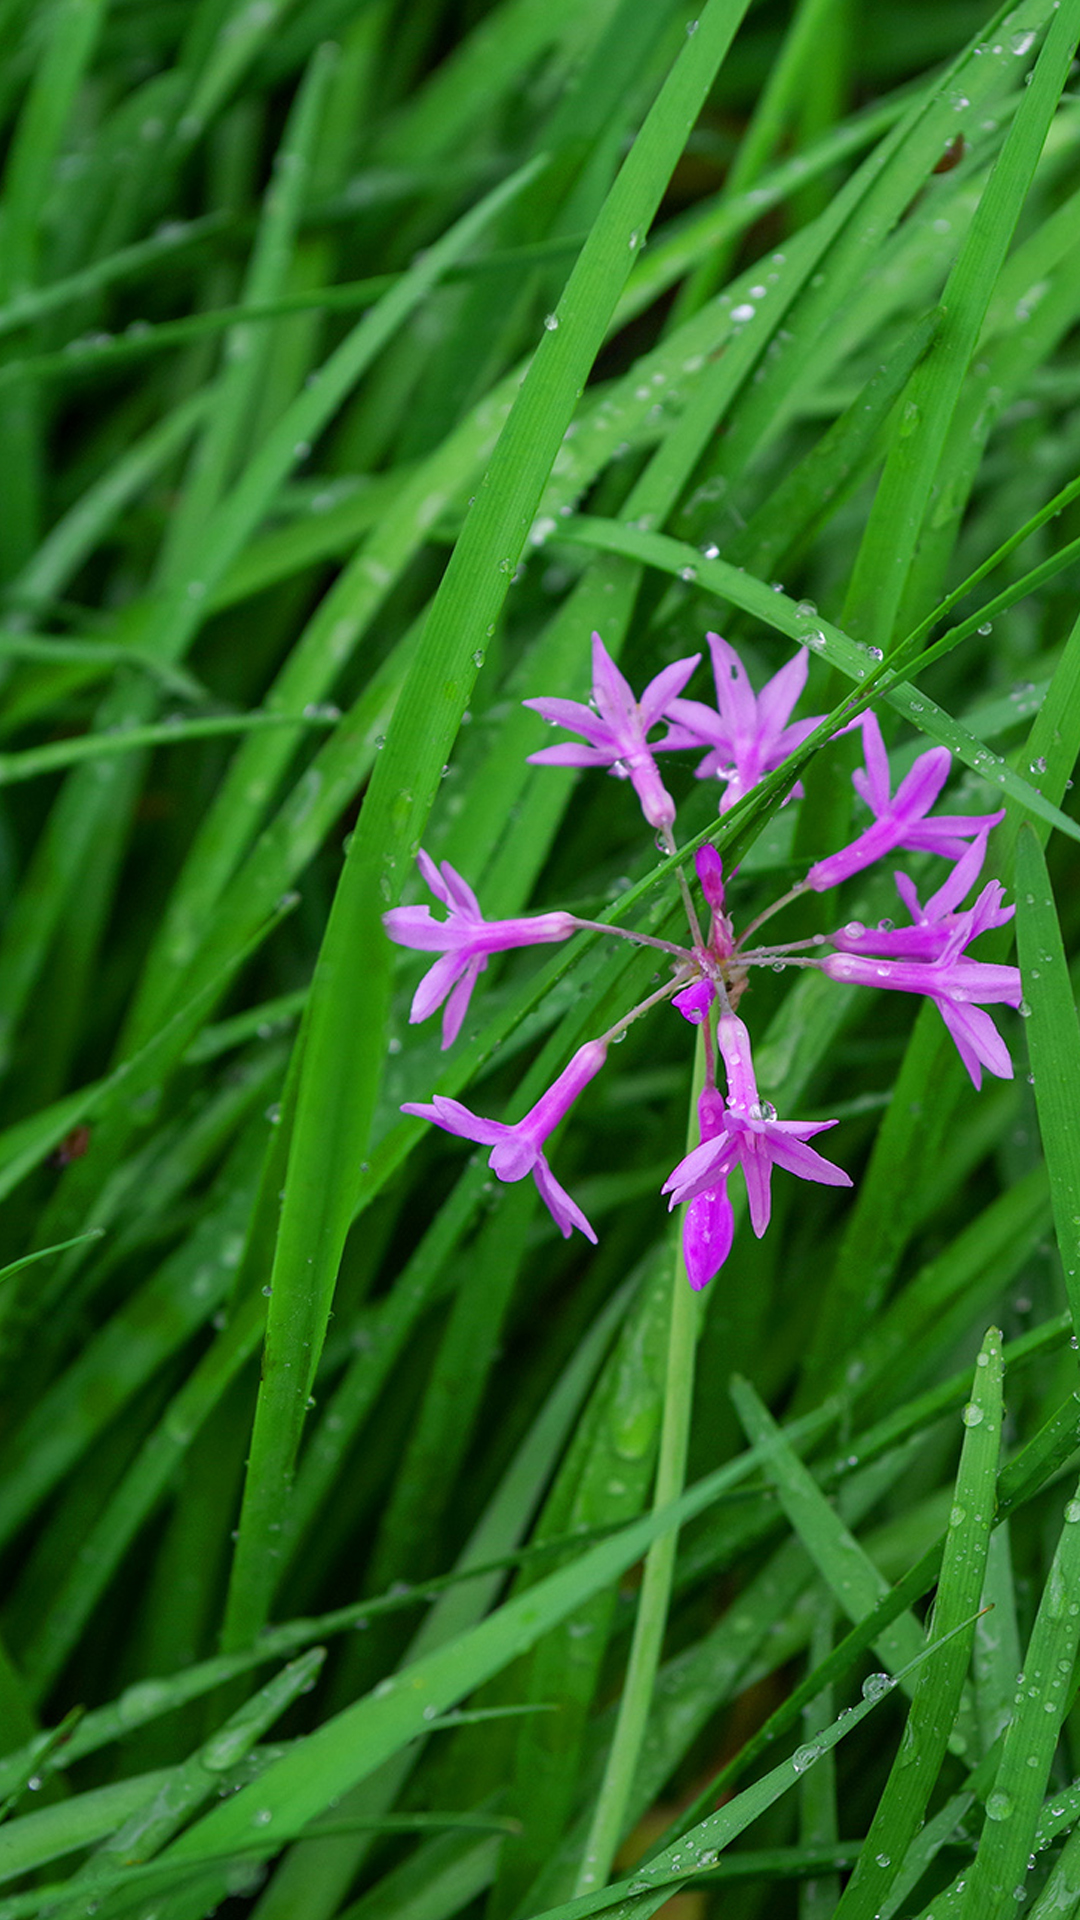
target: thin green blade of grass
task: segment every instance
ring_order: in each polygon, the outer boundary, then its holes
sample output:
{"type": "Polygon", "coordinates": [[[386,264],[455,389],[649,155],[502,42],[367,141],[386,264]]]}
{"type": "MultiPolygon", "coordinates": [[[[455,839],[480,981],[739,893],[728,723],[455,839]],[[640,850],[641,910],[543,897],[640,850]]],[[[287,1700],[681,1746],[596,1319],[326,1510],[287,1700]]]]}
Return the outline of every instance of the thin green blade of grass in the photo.
{"type": "Polygon", "coordinates": [[[111,527],[120,511],[151,481],[183,445],[198,426],[210,401],[205,390],[180,403],[130,446],[50,530],[30,560],[10,584],[11,609],[6,613],[0,632],[22,629],[34,611],[55,599],[111,527]]]}
{"type": "Polygon", "coordinates": [[[977,1623],[973,1653],[973,1674],[976,1709],[983,1755],[988,1754],[1010,1720],[1017,1674],[1021,1669],[1021,1653],[1009,1522],[1003,1522],[991,1533],[983,1592],[984,1611],[977,1623]]]}
{"type": "MultiPolygon", "coordinates": [[[[608,1591],[538,1644],[527,1673],[528,1698],[538,1701],[560,1698],[560,1714],[522,1725],[514,1758],[512,1806],[526,1822],[521,1840],[504,1850],[492,1903],[503,1913],[515,1912],[558,1841],[574,1798],[587,1724],[614,1623],[614,1595],[608,1591]]],[[[610,1364],[586,1458],[567,1462],[576,1480],[569,1512],[556,1518],[563,1487],[557,1482],[551,1497],[552,1522],[572,1533],[578,1526],[595,1524],[607,1512],[626,1518],[641,1511],[647,1499],[654,1471],[663,1392],[660,1359],[669,1316],[670,1277],[663,1261],[654,1259],[648,1281],[610,1364]],[[613,1500],[612,1483],[624,1490],[613,1500]]]]}
{"type": "MultiPolygon", "coordinates": [[[[767,1470],[793,1529],[829,1587],[837,1603],[853,1623],[858,1624],[888,1592],[888,1585],[860,1544],[829,1503],[808,1469],[786,1445],[774,1453],[767,1470]]],[[[875,1651],[894,1675],[914,1659],[923,1644],[923,1633],[913,1616],[904,1612],[893,1621],[874,1645],[875,1651]]],[[[729,1389],[750,1444],[778,1443],[780,1430],[749,1382],[736,1378],[729,1389]]]]}
{"type": "Polygon", "coordinates": [[[1020,827],[1016,848],[1017,897],[1017,942],[1028,1017],[1025,1027],[1034,1080],[1036,1105],[1049,1175],[1051,1200],[1067,1298],[1075,1327],[1080,1328],[1080,1145],[1075,1118],[1076,1087],[1080,1084],[1080,1031],[1055,902],[1043,851],[1027,823],[1020,827]]]}
{"type": "Polygon", "coordinates": [[[913,197],[925,192],[926,180],[956,132],[973,133],[980,119],[1015,83],[1015,62],[1007,38],[1008,13],[1004,7],[958,56],[936,74],[932,88],[918,87],[904,116],[856,176],[841,187],[834,204],[820,219],[833,219],[839,209],[844,217],[803,303],[798,334],[757,385],[746,390],[733,417],[717,464],[720,474],[732,481],[760,456],[816,388],[846,343],[838,318],[866,283],[868,257],[911,211],[913,197]],[[958,101],[965,103],[958,120],[958,101]]]}
{"type": "Polygon", "coordinates": [[[1023,1683],[1018,1682],[1013,1715],[1005,1732],[1000,1764],[985,1807],[987,1815],[972,1868],[968,1874],[960,1911],[979,1920],[993,1920],[1015,1909],[1015,1891],[1023,1882],[1036,1841],[1042,1804],[1063,1717],[1069,1701],[1069,1684],[1080,1639],[1080,1614],[1072,1611],[1080,1573],[1080,1499],[1074,1498],[1065,1505],[1063,1525],[1025,1654],[1023,1683]]]}
{"type": "Polygon", "coordinates": [[[188,247],[197,246],[219,234],[226,223],[221,215],[213,213],[190,220],[171,223],[145,239],[124,247],[72,274],[23,291],[0,307],[0,337],[46,318],[69,304],[77,303],[129,277],[134,278],[148,269],[152,274],[164,262],[188,247]]]}
{"type": "Polygon", "coordinates": [[[265,1127],[261,1121],[240,1141],[219,1177],[204,1222],[120,1307],[36,1402],[27,1422],[5,1440],[0,1535],[7,1538],[91,1445],[94,1438],[137,1391],[215,1313],[231,1284],[238,1247],[250,1210],[254,1183],[263,1154],[265,1127]]]}
{"type": "Polygon", "coordinates": [[[270,713],[250,713],[170,720],[128,729],[118,734],[93,733],[23,751],[0,754],[0,786],[16,784],[86,762],[147,747],[182,743],[188,739],[209,738],[259,730],[268,727],[326,728],[334,723],[334,717],[323,714],[293,715],[270,713]]]}
{"type": "MultiPolygon", "coordinates": [[[[0,1132],[0,1198],[5,1197],[54,1149],[75,1126],[94,1116],[105,1115],[116,1100],[133,1098],[156,1082],[156,1078],[174,1050],[184,1051],[192,1036],[202,1026],[206,1010],[221,991],[221,980],[192,997],[191,1001],[179,1009],[139,1051],[122,1060],[110,1073],[0,1132]]],[[[296,905],[295,900],[287,900],[236,958],[237,966],[250,956],[284,916],[296,905]]]]}
{"type": "Polygon", "coordinates": [[[158,1790],[170,1776],[171,1769],[165,1768],[129,1778],[88,1792],[4,1824],[0,1831],[0,1881],[14,1879],[65,1854],[94,1844],[111,1834],[158,1790]]]}
{"type": "Polygon", "coordinates": [[[939,1659],[923,1670],[915,1690],[900,1747],[874,1815],[857,1864],[836,1911],[843,1920],[871,1920],[890,1891],[926,1813],[928,1802],[946,1755],[967,1672],[994,1514],[994,1498],[1003,1419],[1001,1335],[992,1328],[985,1338],[977,1360],[970,1401],[964,1415],[964,1443],[956,1481],[956,1495],[936,1595],[930,1641],[947,1640],[939,1659]],[[972,1635],[949,1636],[966,1622],[971,1622],[972,1635]]]}
{"type": "MultiPolygon", "coordinates": [[[[187,581],[196,571],[210,521],[226,491],[249,430],[260,387],[266,379],[273,333],[261,328],[254,335],[241,323],[225,344],[224,368],[214,384],[214,399],[202,431],[176,511],[170,521],[156,571],[163,586],[175,577],[187,581]]],[[[317,142],[338,57],[337,46],[323,46],[314,54],[295,99],[275,159],[243,285],[242,300],[256,306],[274,299],[285,287],[295,253],[298,231],[317,142]]]]}
{"type": "MultiPolygon", "coordinates": [[[[722,190],[725,198],[748,190],[761,174],[768,159],[775,153],[794,114],[798,94],[809,84],[808,63],[815,65],[813,85],[821,85],[820,40],[836,0],[798,0],[745,132],[740,141],[722,190]]],[[[725,282],[733,248],[714,244],[712,251],[688,278],[677,299],[675,314],[680,317],[700,306],[713,290],[725,282]]]]}
{"type": "MultiPolygon", "coordinates": [[[[269,1680],[155,1790],[73,1875],[70,1885],[73,1902],[92,1897],[99,1881],[117,1865],[136,1865],[152,1858],[207,1800],[217,1796],[221,1778],[248,1758],[255,1746],[296,1699],[313,1686],[325,1659],[325,1648],[318,1647],[307,1652],[269,1680]]],[[[102,1910],[107,1913],[112,1903],[106,1901],[102,1910]]]]}
{"type": "Polygon", "coordinates": [[[73,1650],[133,1539],[163,1498],[189,1446],[237,1376],[256,1352],[265,1327],[265,1303],[259,1295],[245,1299],[171,1400],[165,1414],[145,1440],[128,1472],[96,1523],[87,1532],[80,1546],[81,1564],[74,1567],[54,1593],[50,1607],[42,1614],[25,1652],[25,1671],[34,1697],[43,1698],[73,1650]]]}
{"type": "Polygon", "coordinates": [[[943,295],[944,321],[931,352],[912,377],[905,405],[906,430],[893,443],[865,532],[848,593],[848,622],[860,636],[888,651],[892,641],[894,622],[963,380],[976,347],[993,288],[1033,178],[1080,37],[1080,9],[1074,5],[1029,15],[1024,26],[1050,18],[1050,25],[1032,76],[943,295]]]}

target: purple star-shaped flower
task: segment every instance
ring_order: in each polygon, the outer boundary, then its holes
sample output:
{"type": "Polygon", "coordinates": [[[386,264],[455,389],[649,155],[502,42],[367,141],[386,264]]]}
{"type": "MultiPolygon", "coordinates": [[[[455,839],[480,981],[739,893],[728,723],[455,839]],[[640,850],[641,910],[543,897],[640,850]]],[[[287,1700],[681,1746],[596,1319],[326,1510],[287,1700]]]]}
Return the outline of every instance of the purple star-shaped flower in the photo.
{"type": "Polygon", "coordinates": [[[1016,908],[1003,906],[1003,889],[998,881],[988,882],[970,908],[959,911],[959,903],[980,875],[991,822],[985,823],[962,854],[941,888],[922,907],[913,881],[906,874],[895,874],[896,884],[912,917],[912,926],[867,928],[853,923],[830,937],[838,950],[821,964],[832,979],[891,990],[920,993],[933,998],[977,1090],[981,1085],[981,1067],[1002,1078],[1013,1077],[1010,1055],[990,1016],[975,1002],[1020,1005],[1022,994],[1021,974],[1015,967],[972,960],[963,950],[981,933],[1008,924],[1016,908]]]}
{"type": "MultiPolygon", "coordinates": [[[[648,824],[658,831],[669,832],[676,816],[674,803],[664,787],[646,734],[663,718],[670,703],[686,683],[700,659],[700,655],[673,663],[651,681],[638,700],[605,648],[598,633],[592,633],[593,695],[596,710],[579,702],[558,698],[532,698],[522,703],[538,711],[545,719],[582,735],[584,744],[568,743],[545,748],[528,756],[531,764],[608,768],[618,777],[631,780],[648,824]]],[[[667,747],[667,738],[656,746],[667,747]]]]}
{"type": "Polygon", "coordinates": [[[851,1186],[849,1176],[805,1144],[818,1133],[835,1126],[837,1122],[780,1122],[770,1104],[760,1101],[754,1075],[747,1029],[736,1014],[723,1014],[718,1021],[717,1040],[728,1075],[728,1103],[723,1116],[723,1130],[694,1149],[675,1168],[661,1190],[670,1194],[669,1208],[696,1198],[721,1184],[738,1163],[744,1170],[752,1228],[759,1238],[767,1228],[771,1211],[771,1173],[774,1163],[804,1178],[825,1184],[851,1186]]]}
{"type": "Polygon", "coordinates": [[[491,1169],[503,1182],[514,1182],[532,1173],[543,1201],[566,1239],[576,1226],[595,1245],[597,1237],[585,1215],[555,1179],[542,1149],[546,1139],[569,1109],[573,1101],[604,1064],[608,1046],[606,1041],[591,1041],[580,1047],[564,1070],[531,1110],[517,1124],[500,1123],[474,1114],[458,1100],[436,1094],[430,1104],[404,1103],[401,1111],[428,1120],[451,1133],[493,1148],[488,1162],[491,1169]]]}
{"type": "Polygon", "coordinates": [[[488,954],[531,944],[557,942],[569,937],[577,927],[573,916],[564,912],[490,922],[484,920],[474,892],[448,862],[442,862],[441,871],[422,849],[416,861],[429,888],[450,911],[446,921],[434,920],[427,905],[393,908],[382,916],[390,939],[413,949],[439,952],[442,956],[421,980],[410,1008],[410,1023],[422,1022],[446,1000],[442,1030],[442,1049],[449,1047],[459,1032],[476,979],[486,967],[488,954]]]}
{"type": "Polygon", "coordinates": [[[949,774],[952,756],[945,746],[936,747],[919,756],[893,797],[890,791],[888,759],[876,714],[868,711],[862,717],[865,769],[853,773],[853,785],[875,816],[874,823],[847,847],[810,867],[806,885],[816,891],[824,891],[900,848],[931,851],[956,860],[964,854],[970,837],[1004,819],[1004,809],[990,816],[960,815],[926,818],[949,774]]]}
{"type": "Polygon", "coordinates": [[[727,783],[718,810],[723,813],[769,772],[778,767],[818,724],[819,716],[791,723],[790,714],[804,688],[808,670],[808,655],[802,650],[769,680],[759,696],[755,696],[747,672],[734,648],[716,633],[707,633],[712,659],[719,712],[701,702],[677,698],[669,703],[667,713],[675,724],[664,745],[671,748],[706,746],[710,749],[696,769],[698,779],[716,775],[727,783]]]}
{"type": "Polygon", "coordinates": [[[955,954],[983,932],[1007,924],[1015,915],[1015,906],[1003,907],[1003,889],[999,881],[988,882],[971,908],[957,912],[959,904],[981,872],[989,831],[984,827],[957,863],[943,885],[921,906],[914,881],[906,874],[896,873],[893,878],[914,924],[897,928],[887,921],[874,928],[853,921],[829,936],[831,944],[840,951],[899,960],[931,962],[941,959],[947,949],[955,954]]]}
{"type": "Polygon", "coordinates": [[[976,1089],[981,1088],[981,1069],[984,1065],[996,1077],[1013,1078],[1013,1065],[1007,1049],[990,1016],[977,1003],[1004,1003],[1018,1008],[1022,998],[1021,974],[1016,967],[974,961],[959,951],[958,936],[954,936],[938,958],[928,962],[890,959],[842,952],[826,957],[821,968],[834,980],[926,995],[932,999],[947,1026],[976,1089]]]}

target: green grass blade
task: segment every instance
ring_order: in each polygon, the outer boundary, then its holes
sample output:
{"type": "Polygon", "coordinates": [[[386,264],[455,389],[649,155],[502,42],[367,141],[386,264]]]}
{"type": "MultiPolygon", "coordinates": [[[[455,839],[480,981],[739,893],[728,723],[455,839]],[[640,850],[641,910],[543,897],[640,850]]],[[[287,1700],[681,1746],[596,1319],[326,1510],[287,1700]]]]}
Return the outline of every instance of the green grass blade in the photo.
{"type": "Polygon", "coordinates": [[[1052,890],[1044,855],[1032,830],[1025,824],[1019,831],[1016,852],[1017,892],[1017,938],[1026,1005],[1030,1010],[1026,1028],[1040,1126],[1049,1174],[1052,1206],[1068,1302],[1075,1327],[1080,1327],[1080,1143],[1075,1122],[1075,1091],[1080,1073],[1080,1029],[1052,890]]]}
{"type": "Polygon", "coordinates": [[[1001,1336],[991,1328],[980,1350],[965,1421],[964,1445],[956,1481],[956,1494],[935,1603],[929,1644],[945,1639],[940,1658],[921,1672],[897,1756],[876,1810],[854,1873],[835,1912],[844,1920],[871,1920],[888,1894],[924,1819],[929,1799],[946,1755],[969,1662],[975,1614],[979,1606],[992,1523],[1003,1414],[1001,1336]],[[972,1635],[949,1636],[970,1621],[972,1635]]]}
{"type": "Polygon", "coordinates": [[[1080,1616],[1071,1613],[1080,1567],[1079,1500],[1073,1498],[1064,1509],[1064,1523],[1026,1651],[1023,1681],[1018,1683],[1012,1719],[1005,1732],[1001,1759],[993,1789],[986,1800],[986,1818],[974,1864],[967,1874],[961,1912],[990,1920],[1015,1910],[1015,1888],[1022,1886],[1036,1838],[1043,1798],[1069,1695],[1068,1684],[1080,1639],[1080,1616]]]}

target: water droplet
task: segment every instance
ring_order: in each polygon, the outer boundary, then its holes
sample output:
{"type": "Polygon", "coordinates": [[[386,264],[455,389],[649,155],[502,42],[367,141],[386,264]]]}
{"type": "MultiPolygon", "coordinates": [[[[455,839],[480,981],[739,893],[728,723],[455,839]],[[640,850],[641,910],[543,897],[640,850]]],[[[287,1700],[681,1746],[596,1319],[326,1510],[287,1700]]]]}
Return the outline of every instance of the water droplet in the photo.
{"type": "Polygon", "coordinates": [[[962,1506],[956,1503],[951,1509],[949,1519],[949,1526],[958,1526],[962,1524],[966,1518],[966,1509],[962,1506]]]}
{"type": "Polygon", "coordinates": [[[867,1677],[864,1681],[861,1688],[862,1696],[865,1700],[876,1700],[892,1689],[894,1682],[888,1674],[883,1672],[875,1672],[867,1677]]]}
{"type": "Polygon", "coordinates": [[[1021,57],[1029,52],[1034,43],[1036,35],[1034,30],[1020,30],[1012,35],[1009,42],[1010,50],[1014,56],[1021,57]]]}
{"type": "Polygon", "coordinates": [[[742,324],[751,320],[755,314],[755,307],[749,301],[739,304],[732,308],[731,317],[734,322],[742,324]]]}
{"type": "Polygon", "coordinates": [[[814,1744],[808,1744],[798,1748],[793,1755],[791,1763],[794,1771],[799,1774],[805,1771],[822,1755],[822,1748],[814,1744]]]}
{"type": "Polygon", "coordinates": [[[1073,1500],[1066,1505],[1064,1512],[1064,1518],[1067,1523],[1073,1524],[1080,1521],[1080,1502],[1073,1500]]]}
{"type": "Polygon", "coordinates": [[[963,1424],[970,1428],[980,1425],[984,1418],[984,1412],[981,1406],[974,1402],[970,1402],[964,1407],[962,1415],[963,1424]]]}
{"type": "Polygon", "coordinates": [[[1010,1796],[1003,1791],[995,1790],[989,1794],[986,1803],[986,1812],[987,1818],[996,1822],[1001,1822],[1010,1818],[1014,1810],[1013,1802],[1010,1796]]]}
{"type": "Polygon", "coordinates": [[[882,1868],[888,1868],[891,1863],[890,1856],[884,1853],[880,1853],[875,1856],[877,1865],[882,1868]]]}
{"type": "Polygon", "coordinates": [[[991,622],[985,622],[978,627],[977,631],[979,635],[984,637],[990,635],[993,630],[991,622]]]}
{"type": "Polygon", "coordinates": [[[550,313],[545,316],[544,323],[544,328],[549,332],[553,332],[557,330],[559,326],[559,321],[558,316],[554,313],[550,313]]]}
{"type": "Polygon", "coordinates": [[[273,1817],[271,1809],[262,1808],[257,1810],[252,1817],[252,1824],[258,1826],[265,1826],[271,1823],[273,1817]]]}

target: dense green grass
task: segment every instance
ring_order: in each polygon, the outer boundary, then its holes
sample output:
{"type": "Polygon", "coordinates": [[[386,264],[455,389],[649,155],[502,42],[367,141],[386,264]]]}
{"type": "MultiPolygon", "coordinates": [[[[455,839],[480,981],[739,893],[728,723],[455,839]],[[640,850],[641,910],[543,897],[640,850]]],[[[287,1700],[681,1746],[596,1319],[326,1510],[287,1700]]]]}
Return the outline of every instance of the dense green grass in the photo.
{"type": "MultiPolygon", "coordinates": [[[[1080,748],[1080,191],[1079,0],[1026,0],[987,19],[976,1],[708,0],[697,18],[660,0],[244,0],[0,0],[0,445],[0,788],[0,1380],[0,1914],[381,1920],[652,1915],[681,1890],[687,1919],[1080,1916],[1080,1413],[1080,1042],[1069,957],[1080,921],[1074,767],[1080,748]],[[776,1177],[771,1232],[757,1241],[740,1197],[731,1259],[702,1296],[690,1293],[660,1185],[685,1150],[700,1057],[668,1009],[633,1025],[556,1138],[556,1169],[600,1235],[561,1240],[531,1185],[495,1182],[482,1155],[399,1111],[437,1091],[516,1119],[586,1042],[656,984],[655,953],[595,935],[492,962],[452,1051],[407,1017],[420,962],[383,935],[386,907],[421,899],[417,847],[463,872],[491,918],[560,908],[678,938],[678,868],[705,839],[720,847],[742,927],[861,826],[835,713],[874,705],[899,776],[932,741],[956,755],[949,810],[1007,809],[987,859],[1018,912],[979,952],[1023,969],[1025,1018],[998,1010],[1017,1072],[974,1093],[935,1010],[797,970],[756,974],[744,1002],[762,1090],[786,1116],[840,1119],[827,1148],[856,1181],[851,1193],[776,1177]],[[719,823],[716,788],[670,760],[679,853],[660,861],[624,783],[527,764],[546,736],[526,697],[585,697],[593,629],[638,688],[715,629],[738,646],[758,686],[802,645],[811,654],[807,710],[833,716],[719,823]]],[[[895,910],[890,864],[788,910],[783,939],[895,910]]],[[[904,857],[924,893],[940,866],[904,857]]]]}

